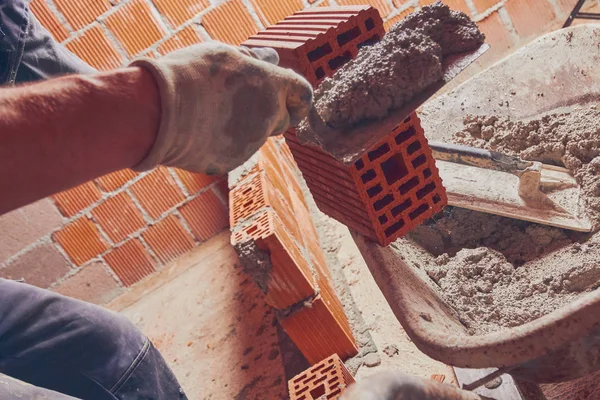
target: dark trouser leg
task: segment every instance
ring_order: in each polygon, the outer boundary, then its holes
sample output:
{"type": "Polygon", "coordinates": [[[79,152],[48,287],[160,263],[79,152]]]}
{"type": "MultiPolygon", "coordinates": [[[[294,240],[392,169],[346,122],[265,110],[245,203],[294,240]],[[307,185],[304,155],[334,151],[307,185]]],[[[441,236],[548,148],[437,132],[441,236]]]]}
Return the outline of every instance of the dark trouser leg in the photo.
{"type": "Polygon", "coordinates": [[[114,400],[139,399],[186,399],[178,382],[162,357],[147,338],[124,317],[94,305],[69,298],[22,283],[0,279],[0,372],[31,384],[84,399],[114,400]]]}
{"type": "Polygon", "coordinates": [[[31,12],[28,5],[30,0],[1,0],[0,5],[0,85],[34,81],[67,74],[80,73],[93,73],[95,70],[54,40],[50,34],[40,23],[31,12]]]}

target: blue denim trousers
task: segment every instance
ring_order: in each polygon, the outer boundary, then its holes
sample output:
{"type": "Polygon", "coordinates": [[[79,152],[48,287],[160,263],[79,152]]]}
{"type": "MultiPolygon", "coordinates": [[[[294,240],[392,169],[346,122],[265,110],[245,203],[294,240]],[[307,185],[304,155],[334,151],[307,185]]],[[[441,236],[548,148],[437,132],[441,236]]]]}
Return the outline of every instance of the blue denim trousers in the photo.
{"type": "MultiPolygon", "coordinates": [[[[77,398],[88,400],[186,399],[184,392],[160,353],[144,335],[124,317],[100,307],[70,298],[23,283],[0,279],[0,400],[41,399],[53,400],[77,398]]],[[[0,0],[0,86],[34,81],[67,74],[96,72],[92,68],[55,41],[30,12],[27,0],[0,0]]]]}

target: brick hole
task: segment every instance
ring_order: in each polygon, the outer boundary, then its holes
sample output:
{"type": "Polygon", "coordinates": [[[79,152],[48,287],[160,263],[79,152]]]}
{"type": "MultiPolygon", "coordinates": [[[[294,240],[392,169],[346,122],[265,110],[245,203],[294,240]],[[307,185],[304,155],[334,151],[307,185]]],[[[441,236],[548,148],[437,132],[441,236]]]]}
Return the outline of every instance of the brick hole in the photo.
{"type": "Polygon", "coordinates": [[[251,191],[252,193],[252,189],[254,188],[250,187],[248,188],[243,191],[242,190],[242,195],[246,195],[250,193],[251,191]]]}
{"type": "Polygon", "coordinates": [[[416,168],[426,163],[426,157],[425,155],[421,155],[412,160],[412,162],[411,162],[414,168],[416,168]]]}
{"type": "Polygon", "coordinates": [[[337,388],[336,390],[332,392],[328,395],[327,394],[327,399],[333,399],[337,398],[336,396],[341,393],[341,388],[337,388]]]}
{"type": "Polygon", "coordinates": [[[412,221],[413,220],[423,213],[429,209],[429,205],[426,203],[423,204],[408,214],[412,221]]]}
{"type": "Polygon", "coordinates": [[[333,52],[331,45],[327,43],[313,50],[307,54],[309,61],[314,62],[329,54],[333,52]]]}
{"type": "Polygon", "coordinates": [[[250,199],[250,200],[245,203],[244,203],[242,207],[245,208],[246,208],[253,204],[254,203],[254,199],[250,199]]]}
{"type": "Polygon", "coordinates": [[[373,204],[374,210],[378,211],[382,209],[386,206],[390,204],[394,199],[392,195],[390,194],[389,194],[377,201],[373,204]]]}
{"type": "Polygon", "coordinates": [[[357,170],[360,170],[364,168],[364,162],[360,159],[355,162],[355,166],[357,170]]]}
{"type": "Polygon", "coordinates": [[[328,62],[328,64],[332,71],[336,70],[352,59],[352,54],[348,51],[347,51],[341,55],[336,57],[328,62]]]}
{"type": "Polygon", "coordinates": [[[373,18],[368,18],[365,22],[365,26],[368,32],[374,29],[375,28],[375,24],[373,18]]]}
{"type": "Polygon", "coordinates": [[[313,384],[317,384],[322,382],[326,380],[328,376],[324,375],[319,378],[320,379],[315,380],[313,384]]]}
{"type": "Polygon", "coordinates": [[[360,28],[357,26],[352,29],[342,33],[337,36],[337,41],[340,47],[343,46],[361,35],[361,33],[360,28]]]}
{"type": "Polygon", "coordinates": [[[408,154],[412,155],[413,154],[420,149],[421,149],[421,144],[419,141],[415,141],[408,146],[407,149],[408,154]]]}
{"type": "Polygon", "coordinates": [[[249,228],[246,231],[247,234],[251,234],[257,231],[258,229],[258,227],[257,226],[253,226],[249,228]]]}
{"type": "Polygon", "coordinates": [[[359,49],[363,47],[372,45],[380,41],[380,36],[376,34],[364,41],[357,45],[358,50],[359,49]]]}
{"type": "Polygon", "coordinates": [[[424,170],[423,173],[424,178],[429,178],[432,174],[431,170],[428,168],[424,170]]]}
{"type": "Polygon", "coordinates": [[[418,199],[420,200],[428,194],[434,191],[436,187],[435,183],[431,182],[423,187],[424,188],[419,189],[416,194],[418,199]]]}
{"type": "Polygon", "coordinates": [[[335,376],[329,380],[328,383],[331,384],[335,383],[339,378],[338,376],[335,376]]]}
{"type": "Polygon", "coordinates": [[[404,142],[415,135],[416,133],[416,129],[415,131],[414,127],[409,127],[408,129],[400,133],[395,137],[395,141],[398,145],[404,142]]]}
{"type": "Polygon", "coordinates": [[[386,215],[382,215],[378,218],[381,225],[382,223],[382,225],[386,223],[387,223],[388,219],[386,215]]]}
{"type": "Polygon", "coordinates": [[[298,395],[300,395],[308,390],[308,388],[310,387],[306,386],[304,387],[300,390],[295,393],[298,395]]]}
{"type": "Polygon", "coordinates": [[[388,144],[386,143],[385,143],[373,151],[368,152],[368,157],[370,161],[373,161],[377,159],[388,152],[389,152],[390,148],[388,144]]]}
{"type": "MultiPolygon", "coordinates": [[[[314,373],[318,371],[324,367],[324,365],[322,364],[320,364],[314,367],[309,371],[312,373],[314,373]]],[[[310,378],[313,379],[313,377],[310,378]]]]}
{"type": "Polygon", "coordinates": [[[315,379],[316,379],[316,375],[313,375],[309,377],[302,383],[306,384],[315,379]]]}
{"type": "Polygon", "coordinates": [[[405,224],[404,220],[400,220],[398,221],[389,227],[384,231],[384,234],[389,237],[395,233],[405,225],[405,224]]]}
{"type": "Polygon", "coordinates": [[[315,73],[315,77],[319,80],[325,77],[326,74],[323,68],[321,67],[320,67],[316,69],[315,73]]]}
{"type": "Polygon", "coordinates": [[[391,213],[394,218],[409,208],[412,204],[412,203],[411,199],[408,199],[399,205],[391,209],[391,213]]]}
{"type": "Polygon", "coordinates": [[[408,116],[403,122],[403,123],[407,123],[411,121],[411,116],[408,116]]]}
{"type": "Polygon", "coordinates": [[[385,161],[381,163],[381,167],[385,177],[389,186],[393,184],[407,175],[408,169],[401,154],[397,153],[389,158],[385,161]]]}
{"type": "Polygon", "coordinates": [[[317,387],[310,391],[310,395],[311,395],[313,399],[318,399],[322,396],[325,395],[325,385],[324,384],[317,386],[317,387]]]}
{"type": "Polygon", "coordinates": [[[327,372],[328,372],[336,366],[332,365],[328,367],[327,368],[322,370],[321,373],[323,373],[323,374],[327,372]]]}
{"type": "Polygon", "coordinates": [[[440,196],[438,195],[434,195],[432,199],[434,203],[435,204],[439,203],[441,200],[440,196]]]}
{"type": "Polygon", "coordinates": [[[363,183],[367,183],[376,177],[376,174],[374,170],[372,169],[362,175],[361,178],[363,182],[363,183]]]}
{"type": "Polygon", "coordinates": [[[300,398],[299,396],[297,400],[307,400],[306,396],[304,395],[303,394],[300,398]]]}
{"type": "Polygon", "coordinates": [[[407,193],[413,189],[419,184],[419,180],[418,177],[413,177],[412,179],[400,186],[399,190],[402,195],[406,194],[407,193]]]}
{"type": "Polygon", "coordinates": [[[375,196],[383,191],[383,189],[381,185],[379,184],[375,186],[374,186],[367,190],[367,194],[369,195],[370,198],[376,197],[375,196]]]}

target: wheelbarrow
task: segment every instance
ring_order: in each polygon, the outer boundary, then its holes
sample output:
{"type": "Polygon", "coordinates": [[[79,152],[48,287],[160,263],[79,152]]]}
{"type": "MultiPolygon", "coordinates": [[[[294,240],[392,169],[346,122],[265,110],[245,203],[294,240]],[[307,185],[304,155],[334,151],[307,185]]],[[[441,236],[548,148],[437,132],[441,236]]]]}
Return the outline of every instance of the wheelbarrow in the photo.
{"type": "MultiPolygon", "coordinates": [[[[404,244],[410,244],[410,239],[401,239],[395,243],[396,249],[381,247],[353,231],[353,237],[373,276],[398,320],[417,347],[428,356],[452,366],[466,368],[498,368],[519,380],[537,383],[563,382],[600,370],[600,291],[594,291],[551,313],[523,325],[484,335],[471,336],[460,322],[454,310],[444,302],[428,281],[428,276],[417,266],[399,257],[404,244]]],[[[514,119],[525,119],[550,111],[564,112],[576,107],[600,103],[600,25],[583,25],[554,32],[542,37],[469,80],[450,93],[439,97],[424,106],[421,115],[426,135],[432,140],[443,141],[462,128],[462,118],[467,114],[508,116],[514,119]]]]}

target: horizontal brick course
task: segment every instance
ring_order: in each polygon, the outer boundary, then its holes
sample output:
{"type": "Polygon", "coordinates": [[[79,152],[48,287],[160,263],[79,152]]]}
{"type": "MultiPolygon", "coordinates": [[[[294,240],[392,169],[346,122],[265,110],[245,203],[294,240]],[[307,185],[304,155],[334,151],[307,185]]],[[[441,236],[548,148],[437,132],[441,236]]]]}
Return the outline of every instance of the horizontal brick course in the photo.
{"type": "Polygon", "coordinates": [[[80,29],[94,21],[98,17],[111,8],[111,4],[109,0],[79,0],[75,1],[71,0],[53,0],[57,8],[64,16],[71,26],[76,30],[80,29]]]}
{"type": "Polygon", "coordinates": [[[174,215],[170,215],[154,225],[150,226],[142,235],[145,241],[163,263],[167,263],[188,251],[194,247],[194,240],[185,229],[179,219],[174,215]]]}
{"type": "Polygon", "coordinates": [[[59,279],[68,273],[71,269],[68,263],[55,246],[51,243],[45,243],[35,247],[26,253],[14,260],[3,268],[0,268],[0,277],[13,280],[24,279],[26,283],[43,288],[47,288],[59,279]]]}
{"type": "Polygon", "coordinates": [[[33,0],[30,4],[30,8],[35,16],[40,22],[52,35],[58,42],[61,42],[67,38],[69,34],[67,30],[61,23],[58,19],[56,15],[51,11],[45,1],[46,0],[33,0]]]}
{"type": "Polygon", "coordinates": [[[56,287],[53,290],[63,295],[99,305],[107,303],[124,291],[101,263],[94,262],[84,268],[75,274],[67,278],[56,287]]]}
{"type": "Polygon", "coordinates": [[[208,190],[179,208],[179,212],[187,223],[197,240],[204,241],[208,239],[228,226],[228,209],[212,190],[208,190]]]}
{"type": "Polygon", "coordinates": [[[96,181],[100,187],[101,190],[105,192],[110,192],[115,190],[121,187],[126,183],[138,175],[138,174],[130,169],[124,169],[103,176],[97,179],[96,181]]]}
{"type": "Polygon", "coordinates": [[[182,24],[207,8],[210,4],[208,0],[153,0],[153,2],[156,6],[159,12],[166,17],[173,27],[176,27],[182,24]]]}
{"type": "Polygon", "coordinates": [[[151,12],[148,3],[142,0],[133,0],[105,19],[105,24],[123,46],[131,58],[162,38],[165,34],[165,32],[151,12]]]}
{"type": "Polygon", "coordinates": [[[62,214],[69,217],[90,206],[101,198],[101,194],[100,192],[93,182],[88,182],[68,190],[59,193],[52,196],[62,214]]]}
{"type": "Polygon", "coordinates": [[[109,248],[108,245],[101,235],[94,223],[86,217],[82,217],[65,226],[53,235],[53,239],[64,249],[67,254],[76,265],[81,265],[100,254],[109,248]]]}
{"type": "Polygon", "coordinates": [[[230,0],[207,12],[201,19],[201,23],[212,38],[229,44],[238,45],[252,35],[257,32],[257,26],[244,5],[241,0],[230,0]],[[231,21],[235,21],[234,25],[231,21]]]}
{"type": "Polygon", "coordinates": [[[185,196],[177,184],[175,180],[170,174],[167,168],[159,167],[130,186],[130,190],[146,212],[154,219],[158,218],[165,212],[184,200],[185,196]]]}
{"type": "Polygon", "coordinates": [[[91,213],[94,219],[113,242],[117,243],[126,239],[128,235],[132,234],[145,226],[144,218],[127,193],[121,192],[105,201],[93,209],[91,213]]]}
{"type": "Polygon", "coordinates": [[[99,25],[95,25],[86,31],[81,35],[75,38],[66,45],[67,49],[71,51],[93,67],[99,70],[109,70],[120,67],[123,61],[122,58],[107,37],[104,31],[99,25]]]}
{"type": "Polygon", "coordinates": [[[104,256],[105,261],[126,286],[130,286],[154,272],[155,272],[155,261],[147,251],[139,239],[136,238],[128,241],[120,246],[113,249],[104,256]]]}

